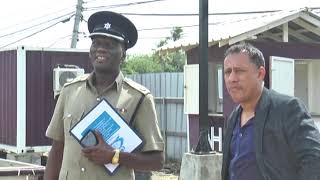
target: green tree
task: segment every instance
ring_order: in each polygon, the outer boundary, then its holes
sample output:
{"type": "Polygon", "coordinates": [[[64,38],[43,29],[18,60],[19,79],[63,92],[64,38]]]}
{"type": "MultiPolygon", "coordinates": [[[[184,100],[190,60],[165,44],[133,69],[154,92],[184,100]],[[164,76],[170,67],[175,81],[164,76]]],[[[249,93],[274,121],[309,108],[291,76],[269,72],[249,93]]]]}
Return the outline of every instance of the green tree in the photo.
{"type": "Polygon", "coordinates": [[[158,48],[159,48],[167,44],[168,44],[168,40],[170,39],[166,38],[162,40],[160,40],[160,42],[155,46],[158,48]]]}
{"type": "MultiPolygon", "coordinates": [[[[155,61],[161,65],[164,72],[182,72],[185,63],[186,57],[184,52],[180,51],[175,51],[177,52],[174,52],[166,54],[154,54],[155,60],[155,61]]],[[[161,40],[157,46],[159,48],[169,43],[169,41],[172,41],[173,42],[178,40],[182,38],[183,29],[180,27],[174,27],[170,32],[170,36],[163,40],[161,40]]]]}
{"type": "MultiPolygon", "coordinates": [[[[154,54],[148,55],[140,55],[128,56],[126,60],[121,66],[122,71],[126,74],[148,73],[161,72],[182,72],[185,63],[186,57],[184,52],[180,51],[170,53],[166,54],[160,54],[156,51],[152,53],[154,54]]],[[[157,44],[157,48],[159,48],[169,43],[170,42],[179,40],[182,36],[183,31],[181,27],[174,27],[170,32],[170,37],[168,37],[162,40],[157,44]]]]}
{"type": "Polygon", "coordinates": [[[157,48],[159,48],[169,43],[169,41],[173,41],[173,42],[178,40],[182,38],[183,29],[180,27],[173,27],[171,31],[170,32],[170,37],[166,37],[165,39],[159,40],[161,41],[157,44],[157,48]]]}
{"type": "Polygon", "coordinates": [[[181,27],[173,27],[173,29],[171,31],[171,35],[170,39],[173,41],[177,41],[177,40],[181,39],[183,30],[181,27]]]}
{"type": "Polygon", "coordinates": [[[151,55],[135,55],[131,56],[128,56],[124,63],[121,66],[122,72],[124,72],[126,74],[136,74],[147,73],[158,72],[162,72],[162,69],[160,65],[153,60],[153,56],[151,55]]]}

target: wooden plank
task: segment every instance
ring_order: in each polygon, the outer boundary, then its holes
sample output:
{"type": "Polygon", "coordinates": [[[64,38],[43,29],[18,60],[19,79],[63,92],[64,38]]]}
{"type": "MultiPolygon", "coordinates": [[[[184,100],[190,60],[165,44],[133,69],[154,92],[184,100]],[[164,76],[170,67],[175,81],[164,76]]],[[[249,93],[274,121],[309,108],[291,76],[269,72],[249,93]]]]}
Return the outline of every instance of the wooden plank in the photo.
{"type": "Polygon", "coordinates": [[[298,20],[294,20],[294,24],[295,23],[300,26],[317,35],[320,36],[320,28],[318,27],[313,26],[308,23],[307,23],[304,21],[300,19],[296,19],[298,20]]]}
{"type": "MultiPolygon", "coordinates": [[[[229,43],[228,42],[229,39],[222,39],[220,40],[219,41],[218,45],[219,43],[219,47],[221,47],[229,43]]],[[[231,37],[230,36],[230,38],[231,38],[231,37]]]]}
{"type": "Polygon", "coordinates": [[[282,33],[283,31],[282,38],[283,42],[288,42],[289,38],[288,29],[289,29],[288,24],[288,22],[282,25],[282,33]]]}
{"type": "MultiPolygon", "coordinates": [[[[314,43],[315,41],[312,39],[294,30],[290,28],[288,28],[289,35],[293,36],[298,39],[302,41],[303,42],[310,42],[314,43]]],[[[282,30],[282,29],[281,27],[277,27],[277,28],[282,30]]]]}
{"type": "Polygon", "coordinates": [[[314,43],[316,42],[312,39],[302,34],[301,34],[290,28],[287,30],[289,30],[289,34],[290,34],[295,37],[305,42],[310,42],[314,43]]]}
{"type": "Polygon", "coordinates": [[[316,25],[314,26],[320,27],[320,20],[309,15],[310,14],[305,13],[301,13],[301,18],[307,21],[307,22],[311,22],[309,23],[316,25]]]}
{"type": "Polygon", "coordinates": [[[277,35],[272,33],[268,31],[266,32],[264,32],[261,37],[262,38],[268,38],[273,40],[277,42],[282,42],[282,39],[278,36],[277,35]]]}

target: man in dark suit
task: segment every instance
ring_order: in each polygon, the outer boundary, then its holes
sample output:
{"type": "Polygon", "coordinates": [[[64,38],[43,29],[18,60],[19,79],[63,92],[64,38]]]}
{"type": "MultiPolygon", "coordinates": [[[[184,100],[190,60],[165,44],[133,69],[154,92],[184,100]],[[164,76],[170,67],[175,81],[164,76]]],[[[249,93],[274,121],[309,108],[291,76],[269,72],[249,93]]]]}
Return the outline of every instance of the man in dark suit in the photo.
{"type": "Polygon", "coordinates": [[[265,66],[265,62],[262,53],[256,48],[248,44],[239,44],[231,47],[226,51],[224,63],[224,76],[227,89],[234,102],[239,103],[239,105],[231,114],[228,120],[228,126],[226,130],[223,146],[222,180],[320,180],[320,134],[305,106],[299,99],[281,94],[274,91],[264,88],[264,78],[266,73],[265,66]]]}

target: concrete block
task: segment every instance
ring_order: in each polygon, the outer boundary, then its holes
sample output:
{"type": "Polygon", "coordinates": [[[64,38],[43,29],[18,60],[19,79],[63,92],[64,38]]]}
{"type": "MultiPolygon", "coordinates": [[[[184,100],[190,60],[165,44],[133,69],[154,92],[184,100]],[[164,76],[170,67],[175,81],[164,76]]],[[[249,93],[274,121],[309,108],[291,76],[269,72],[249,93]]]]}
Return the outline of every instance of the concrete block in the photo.
{"type": "Polygon", "coordinates": [[[181,167],[179,180],[221,180],[222,153],[218,153],[210,154],[200,155],[189,153],[185,153],[183,157],[181,167]]]}
{"type": "Polygon", "coordinates": [[[41,154],[37,153],[23,153],[19,154],[13,153],[8,153],[7,155],[7,159],[17,161],[28,163],[39,165],[41,164],[41,154]]]}

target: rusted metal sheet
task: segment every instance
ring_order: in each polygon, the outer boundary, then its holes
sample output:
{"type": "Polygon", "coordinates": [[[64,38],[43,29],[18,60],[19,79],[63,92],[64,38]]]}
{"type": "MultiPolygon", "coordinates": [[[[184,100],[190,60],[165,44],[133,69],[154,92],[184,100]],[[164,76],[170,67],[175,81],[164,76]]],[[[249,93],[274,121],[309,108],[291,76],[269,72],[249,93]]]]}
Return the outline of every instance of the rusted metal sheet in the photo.
{"type": "Polygon", "coordinates": [[[0,52],[0,144],[16,145],[16,141],[17,129],[16,127],[17,123],[16,121],[17,117],[17,77],[17,52],[13,50],[11,51],[4,51],[0,52]]]}

